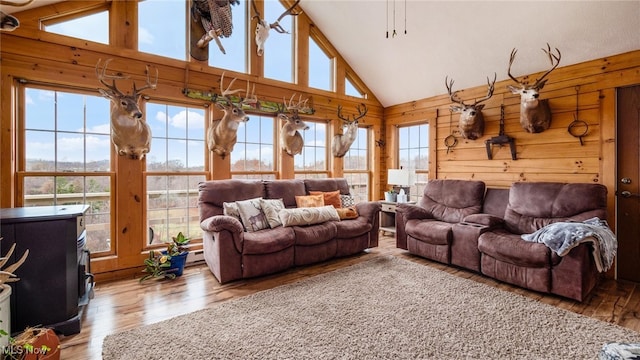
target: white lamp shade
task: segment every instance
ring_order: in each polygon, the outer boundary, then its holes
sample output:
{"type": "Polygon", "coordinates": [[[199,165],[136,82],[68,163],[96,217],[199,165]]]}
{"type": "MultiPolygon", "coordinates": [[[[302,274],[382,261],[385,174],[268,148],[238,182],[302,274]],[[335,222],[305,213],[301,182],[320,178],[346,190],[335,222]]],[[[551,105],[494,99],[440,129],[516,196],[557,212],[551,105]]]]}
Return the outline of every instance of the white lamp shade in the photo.
{"type": "Polygon", "coordinates": [[[408,186],[412,185],[411,180],[410,171],[402,169],[388,169],[388,174],[387,183],[390,185],[408,186]]]}

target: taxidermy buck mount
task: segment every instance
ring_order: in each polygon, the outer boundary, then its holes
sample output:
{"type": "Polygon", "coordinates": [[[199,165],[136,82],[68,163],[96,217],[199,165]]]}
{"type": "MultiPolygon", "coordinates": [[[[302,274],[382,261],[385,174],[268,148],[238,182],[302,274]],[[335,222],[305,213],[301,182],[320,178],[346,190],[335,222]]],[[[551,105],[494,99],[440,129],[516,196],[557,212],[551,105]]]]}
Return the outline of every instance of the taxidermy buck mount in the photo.
{"type": "Polygon", "coordinates": [[[150,88],[155,90],[158,79],[158,71],[156,67],[156,76],[153,82],[150,81],[150,75],[149,66],[146,66],[146,85],[138,89],[134,81],[133,88],[133,94],[127,95],[118,90],[116,86],[116,80],[129,78],[127,76],[119,75],[106,75],[107,68],[112,59],[108,59],[104,62],[104,66],[100,70],[101,60],[100,58],[96,65],[96,75],[98,79],[107,89],[98,89],[102,96],[109,99],[111,104],[111,139],[116,149],[118,155],[124,155],[132,159],[138,159],[142,160],[150,150],[151,134],[150,128],[143,117],[143,114],[138,104],[139,100],[142,95],[141,91],[150,88]],[[111,79],[113,83],[110,85],[104,80],[111,79]]]}
{"type": "Polygon", "coordinates": [[[286,122],[285,123],[281,130],[280,137],[281,147],[288,155],[293,156],[297,154],[301,154],[304,146],[304,141],[299,131],[300,130],[308,130],[309,126],[300,119],[299,114],[301,112],[307,112],[311,110],[307,106],[308,98],[303,101],[301,94],[297,102],[294,102],[295,93],[293,94],[288,103],[283,99],[283,109],[278,114],[278,118],[286,122]],[[292,116],[287,116],[284,112],[284,108],[290,112],[292,116]]]}
{"type": "Polygon", "coordinates": [[[343,134],[337,134],[333,137],[332,152],[335,157],[343,158],[357,137],[358,127],[358,120],[367,114],[368,110],[365,104],[361,104],[362,108],[358,104],[357,109],[359,114],[354,116],[352,121],[348,115],[345,119],[341,112],[343,106],[339,105],[337,115],[343,122],[343,134]]]}
{"type": "MultiPolygon", "coordinates": [[[[20,22],[17,18],[13,16],[0,11],[0,31],[4,31],[9,32],[14,30],[20,26],[20,22]]],[[[25,2],[0,1],[0,5],[7,6],[14,6],[19,7],[28,5],[35,0],[29,0],[25,2]]]]}
{"type": "Polygon", "coordinates": [[[296,13],[292,13],[293,9],[297,6],[300,1],[301,0],[297,0],[292,6],[282,13],[274,23],[269,24],[266,20],[262,18],[260,13],[257,8],[254,0],[251,1],[253,9],[256,14],[252,18],[256,18],[258,22],[257,23],[255,33],[255,39],[257,46],[257,55],[262,57],[264,50],[264,45],[266,41],[269,36],[270,30],[273,29],[277,32],[283,34],[289,34],[279,23],[282,19],[288,15],[297,16],[303,12],[296,13]]]}
{"type": "Polygon", "coordinates": [[[460,112],[459,124],[459,128],[463,137],[466,139],[475,140],[483,136],[485,124],[482,110],[485,105],[479,103],[486,101],[492,97],[497,76],[494,72],[494,79],[492,82],[487,76],[488,90],[486,96],[477,100],[474,100],[473,104],[466,104],[458,95],[458,91],[452,92],[454,80],[448,81],[448,77],[445,77],[445,85],[448,91],[451,101],[460,105],[453,105],[449,108],[454,112],[460,112]]]}
{"type": "Polygon", "coordinates": [[[192,21],[196,22],[200,22],[205,32],[197,42],[197,47],[201,48],[205,48],[211,40],[214,40],[223,54],[227,54],[219,38],[223,37],[227,38],[231,36],[233,28],[232,13],[231,5],[237,5],[241,2],[238,0],[193,0],[191,10],[192,21]]]}
{"type": "Polygon", "coordinates": [[[243,104],[254,104],[259,103],[255,94],[255,85],[251,95],[249,95],[249,82],[247,82],[247,86],[245,98],[241,98],[237,105],[231,101],[230,96],[244,90],[240,89],[231,90],[230,88],[236,80],[235,77],[225,89],[223,85],[224,79],[224,72],[220,79],[220,84],[222,103],[214,99],[215,105],[225,113],[220,120],[213,120],[210,125],[207,131],[207,143],[209,150],[219,155],[224,159],[232,150],[237,141],[237,131],[240,123],[249,121],[249,116],[246,115],[242,107],[243,104]]]}
{"type": "Polygon", "coordinates": [[[539,100],[539,92],[544,86],[547,80],[544,78],[559,65],[561,57],[560,51],[556,48],[557,55],[552,52],[549,44],[547,42],[547,49],[542,49],[548,56],[552,67],[531,85],[524,81],[520,81],[512,75],[510,71],[516,55],[517,51],[514,47],[511,53],[508,70],[508,76],[520,86],[508,86],[508,89],[514,94],[520,94],[520,123],[524,130],[531,133],[539,133],[549,128],[551,121],[551,111],[547,100],[539,100]]]}

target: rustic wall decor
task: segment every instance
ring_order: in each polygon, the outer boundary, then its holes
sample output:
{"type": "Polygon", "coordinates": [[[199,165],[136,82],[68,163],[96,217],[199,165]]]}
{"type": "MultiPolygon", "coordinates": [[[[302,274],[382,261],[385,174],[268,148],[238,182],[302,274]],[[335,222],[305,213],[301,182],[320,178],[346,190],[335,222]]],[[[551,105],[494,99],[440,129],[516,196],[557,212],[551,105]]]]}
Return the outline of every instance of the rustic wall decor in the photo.
{"type": "Polygon", "coordinates": [[[466,104],[458,95],[458,91],[452,92],[452,87],[454,83],[454,80],[448,81],[448,77],[445,77],[445,85],[452,102],[459,104],[460,105],[453,105],[449,108],[455,112],[460,112],[459,126],[462,136],[466,139],[474,140],[483,136],[485,124],[482,110],[485,105],[480,103],[492,98],[494,87],[498,75],[494,73],[494,80],[492,81],[487,77],[488,88],[486,96],[479,99],[474,100],[473,104],[466,104]]]}

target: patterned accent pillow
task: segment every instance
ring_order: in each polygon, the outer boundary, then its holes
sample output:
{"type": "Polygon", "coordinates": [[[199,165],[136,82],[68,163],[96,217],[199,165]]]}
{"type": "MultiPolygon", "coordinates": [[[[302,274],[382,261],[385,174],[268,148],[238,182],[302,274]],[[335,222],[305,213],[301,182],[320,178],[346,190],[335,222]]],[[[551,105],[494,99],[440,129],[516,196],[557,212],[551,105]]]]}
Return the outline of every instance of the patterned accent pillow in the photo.
{"type": "Polygon", "coordinates": [[[308,225],[317,224],[332,220],[339,221],[340,219],[336,210],[331,204],[326,206],[318,207],[296,208],[284,209],[279,212],[279,216],[283,226],[308,225]]]}
{"type": "Polygon", "coordinates": [[[340,195],[341,205],[341,207],[345,208],[355,206],[355,200],[353,196],[351,195],[340,195]]]}
{"type": "Polygon", "coordinates": [[[323,195],[324,199],[324,205],[332,205],[336,208],[340,208],[341,207],[340,190],[336,190],[336,191],[327,192],[317,191],[309,191],[310,195],[319,195],[319,194],[323,195]]]}
{"type": "Polygon", "coordinates": [[[284,204],[283,199],[261,199],[260,201],[262,209],[266,217],[268,223],[271,228],[275,228],[283,224],[282,223],[278,215],[279,211],[285,208],[284,204]]]}
{"type": "Polygon", "coordinates": [[[358,218],[359,214],[357,212],[356,208],[353,206],[345,208],[340,208],[336,209],[341,220],[348,219],[353,219],[358,218]]]}
{"type": "Polygon", "coordinates": [[[264,229],[269,228],[269,224],[265,215],[261,207],[261,198],[256,198],[247,200],[240,201],[236,201],[241,218],[247,232],[252,232],[264,229]]]}
{"type": "Polygon", "coordinates": [[[324,202],[324,196],[322,194],[318,195],[296,196],[295,195],[296,202],[296,206],[299,208],[316,207],[320,207],[325,205],[324,202]]]}
{"type": "MultiPolygon", "coordinates": [[[[230,216],[235,218],[242,223],[242,221],[237,204],[235,203],[237,202],[223,202],[223,215],[230,216]]],[[[244,223],[243,226],[244,228],[244,223]]]]}

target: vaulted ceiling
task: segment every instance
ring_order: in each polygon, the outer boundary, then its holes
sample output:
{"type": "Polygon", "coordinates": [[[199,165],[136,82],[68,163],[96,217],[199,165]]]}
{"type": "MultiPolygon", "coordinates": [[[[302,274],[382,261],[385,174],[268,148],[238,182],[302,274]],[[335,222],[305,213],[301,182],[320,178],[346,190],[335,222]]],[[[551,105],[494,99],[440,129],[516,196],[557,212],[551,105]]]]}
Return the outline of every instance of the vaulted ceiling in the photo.
{"type": "MultiPolygon", "coordinates": [[[[300,6],[368,86],[385,107],[446,93],[444,82],[445,76],[455,79],[455,90],[486,84],[486,77],[496,73],[498,80],[506,79],[510,51],[517,47],[518,53],[512,69],[512,75],[519,76],[546,70],[549,65],[548,59],[541,50],[548,43],[562,52],[560,67],[640,49],[640,1],[434,1],[412,0],[301,0],[300,6]]],[[[44,5],[58,0],[36,0],[30,7],[44,5]]]]}

